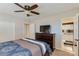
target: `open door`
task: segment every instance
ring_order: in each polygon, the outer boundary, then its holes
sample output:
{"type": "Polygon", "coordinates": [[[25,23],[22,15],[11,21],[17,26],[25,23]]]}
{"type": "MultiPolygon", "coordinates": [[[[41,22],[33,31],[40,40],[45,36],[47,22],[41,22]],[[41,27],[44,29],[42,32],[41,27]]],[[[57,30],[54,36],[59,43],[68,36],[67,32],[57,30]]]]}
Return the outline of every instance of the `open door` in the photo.
{"type": "Polygon", "coordinates": [[[78,36],[79,30],[78,28],[79,24],[79,15],[77,14],[75,19],[74,26],[74,47],[73,45],[74,49],[74,54],[75,56],[79,56],[79,34],[78,36]]]}

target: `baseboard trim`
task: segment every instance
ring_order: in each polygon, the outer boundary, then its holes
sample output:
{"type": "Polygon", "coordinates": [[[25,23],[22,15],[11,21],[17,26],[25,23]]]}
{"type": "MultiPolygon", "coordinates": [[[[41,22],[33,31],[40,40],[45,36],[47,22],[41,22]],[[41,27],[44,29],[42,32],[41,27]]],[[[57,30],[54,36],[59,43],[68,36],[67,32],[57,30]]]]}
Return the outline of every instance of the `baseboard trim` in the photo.
{"type": "Polygon", "coordinates": [[[59,48],[54,47],[54,49],[55,49],[62,50],[59,48]]]}

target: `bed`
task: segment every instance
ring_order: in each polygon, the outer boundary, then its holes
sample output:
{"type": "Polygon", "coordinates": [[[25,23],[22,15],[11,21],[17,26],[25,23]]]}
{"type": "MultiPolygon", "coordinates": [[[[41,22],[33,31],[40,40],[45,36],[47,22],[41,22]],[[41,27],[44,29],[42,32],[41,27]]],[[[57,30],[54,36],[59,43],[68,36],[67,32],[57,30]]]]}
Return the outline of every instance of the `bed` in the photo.
{"type": "Polygon", "coordinates": [[[12,41],[11,41],[0,43],[0,56],[47,56],[51,55],[51,51],[52,53],[51,49],[47,43],[40,41],[31,39],[27,39],[23,38],[24,39],[20,39],[12,41]]]}

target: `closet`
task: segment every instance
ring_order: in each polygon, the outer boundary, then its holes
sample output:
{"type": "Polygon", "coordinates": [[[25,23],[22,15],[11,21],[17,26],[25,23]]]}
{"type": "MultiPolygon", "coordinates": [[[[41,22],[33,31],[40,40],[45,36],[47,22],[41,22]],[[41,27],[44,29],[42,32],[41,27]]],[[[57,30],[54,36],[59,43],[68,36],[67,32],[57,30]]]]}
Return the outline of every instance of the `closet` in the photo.
{"type": "Polygon", "coordinates": [[[74,44],[74,23],[74,19],[72,18],[67,18],[63,20],[62,21],[62,30],[61,28],[62,32],[61,30],[62,34],[62,49],[65,51],[72,53],[74,53],[74,45],[76,46],[76,44],[74,44]]]}

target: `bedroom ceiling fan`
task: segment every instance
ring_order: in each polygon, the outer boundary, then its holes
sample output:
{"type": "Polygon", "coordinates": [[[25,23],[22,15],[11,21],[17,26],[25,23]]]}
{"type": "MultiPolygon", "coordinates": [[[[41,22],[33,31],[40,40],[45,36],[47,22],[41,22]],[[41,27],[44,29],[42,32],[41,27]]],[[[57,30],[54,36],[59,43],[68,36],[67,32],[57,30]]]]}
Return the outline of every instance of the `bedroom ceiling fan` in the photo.
{"type": "Polygon", "coordinates": [[[38,6],[39,5],[35,4],[31,6],[27,5],[23,6],[18,3],[13,3],[16,5],[23,9],[24,10],[17,10],[13,12],[27,12],[27,14],[25,15],[30,16],[32,15],[28,13],[32,13],[38,15],[41,13],[34,11],[32,11],[38,7],[38,6]]]}

